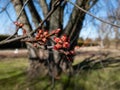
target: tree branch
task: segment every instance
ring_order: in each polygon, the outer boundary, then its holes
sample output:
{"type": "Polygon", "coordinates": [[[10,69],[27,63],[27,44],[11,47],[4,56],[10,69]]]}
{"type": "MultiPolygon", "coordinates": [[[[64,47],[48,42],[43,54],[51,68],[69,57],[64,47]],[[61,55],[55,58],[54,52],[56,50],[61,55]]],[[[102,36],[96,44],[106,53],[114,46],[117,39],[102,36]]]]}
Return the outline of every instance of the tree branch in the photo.
{"type": "Polygon", "coordinates": [[[39,27],[40,29],[44,23],[53,13],[58,7],[59,5],[60,7],[61,3],[65,0],[56,0],[53,5],[52,9],[51,10],[47,15],[46,17],[40,24],[37,28],[26,35],[14,38],[9,40],[3,41],[0,42],[0,45],[6,44],[14,41],[19,40],[26,38],[30,35],[38,31],[39,27]]]}
{"type": "Polygon", "coordinates": [[[91,16],[100,21],[111,25],[116,27],[120,28],[120,26],[118,25],[116,25],[112,23],[105,21],[102,19],[97,17],[86,10],[80,7],[79,5],[75,4],[69,0],[67,0],[67,1],[76,7],[80,10],[84,12],[85,13],[86,13],[91,16]]]}
{"type": "Polygon", "coordinates": [[[26,0],[22,8],[21,7],[21,11],[20,11],[16,20],[17,22],[20,17],[23,11],[29,0],[26,0]]]}
{"type": "Polygon", "coordinates": [[[36,28],[42,20],[39,15],[36,9],[34,3],[33,5],[33,0],[30,0],[28,4],[28,6],[30,10],[32,17],[32,21],[34,22],[35,26],[36,28]]]}

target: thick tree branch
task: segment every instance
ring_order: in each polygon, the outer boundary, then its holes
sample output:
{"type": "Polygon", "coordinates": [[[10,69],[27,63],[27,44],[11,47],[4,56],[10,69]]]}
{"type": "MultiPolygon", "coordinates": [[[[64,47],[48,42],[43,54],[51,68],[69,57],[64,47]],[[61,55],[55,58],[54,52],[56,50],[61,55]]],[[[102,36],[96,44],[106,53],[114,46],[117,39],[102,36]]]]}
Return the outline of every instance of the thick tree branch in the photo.
{"type": "Polygon", "coordinates": [[[28,6],[30,10],[32,17],[32,21],[34,22],[35,26],[36,28],[42,20],[39,15],[36,9],[34,3],[33,5],[33,0],[30,0],[28,4],[28,6]]]}
{"type": "MultiPolygon", "coordinates": [[[[40,6],[41,6],[44,17],[46,17],[49,11],[49,10],[46,0],[39,0],[40,6]]],[[[44,26],[45,29],[49,29],[49,20],[46,20],[46,26],[44,26]]]]}
{"type": "MultiPolygon", "coordinates": [[[[81,23],[83,20],[80,20],[81,22],[76,22],[77,21],[77,19],[81,19],[81,17],[82,17],[85,15],[83,12],[80,12],[80,10],[78,8],[75,7],[73,8],[73,12],[71,13],[71,15],[70,15],[70,19],[69,19],[67,26],[65,27],[65,30],[64,30],[66,34],[70,35],[71,31],[73,28],[76,29],[73,27],[76,23],[79,24],[81,26],[79,23],[81,23]],[[79,12],[79,13],[78,13],[79,12]]],[[[86,6],[85,6],[87,1],[88,2],[89,0],[76,0],[76,2],[78,5],[79,6],[83,8],[86,9],[86,6]]],[[[82,18],[82,19],[84,19],[84,18],[82,18]]],[[[66,1],[67,1],[67,0],[66,1]]]]}

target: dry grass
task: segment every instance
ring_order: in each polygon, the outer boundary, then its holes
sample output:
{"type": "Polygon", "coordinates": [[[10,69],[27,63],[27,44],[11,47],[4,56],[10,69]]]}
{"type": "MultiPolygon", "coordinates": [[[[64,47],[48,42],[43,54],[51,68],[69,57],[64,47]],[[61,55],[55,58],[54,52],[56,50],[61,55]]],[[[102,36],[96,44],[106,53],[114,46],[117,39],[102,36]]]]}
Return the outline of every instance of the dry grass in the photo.
{"type": "Polygon", "coordinates": [[[2,60],[4,58],[14,58],[27,57],[27,50],[25,49],[21,49],[17,51],[16,50],[16,49],[12,50],[0,50],[0,60],[2,60]],[[17,52],[19,53],[16,53],[17,52]]]}

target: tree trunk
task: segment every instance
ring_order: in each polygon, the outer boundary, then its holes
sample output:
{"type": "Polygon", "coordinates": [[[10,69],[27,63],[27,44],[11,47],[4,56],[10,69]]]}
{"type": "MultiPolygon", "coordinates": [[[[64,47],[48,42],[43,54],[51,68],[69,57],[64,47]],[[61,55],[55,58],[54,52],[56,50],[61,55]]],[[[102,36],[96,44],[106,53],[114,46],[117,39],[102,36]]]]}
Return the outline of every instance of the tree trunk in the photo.
{"type": "MultiPolygon", "coordinates": [[[[64,72],[70,72],[71,70],[71,62],[67,60],[66,56],[62,54],[60,54],[56,51],[55,50],[51,50],[47,52],[46,50],[40,49],[40,50],[37,48],[33,48],[31,44],[29,42],[28,45],[29,55],[30,63],[29,72],[29,76],[31,80],[38,76],[44,76],[49,72],[50,75],[55,78],[63,71],[64,72]],[[69,70],[68,68],[69,66],[69,70]],[[46,72],[43,72],[44,71],[46,72]]],[[[72,44],[72,48],[76,45],[79,34],[82,27],[83,21],[85,17],[85,13],[81,11],[75,7],[74,8],[72,13],[71,14],[70,19],[68,23],[68,24],[64,30],[64,32],[62,31],[61,33],[59,36],[62,34],[65,33],[69,36],[72,41],[71,46],[72,44]]],[[[55,29],[60,28],[61,30],[63,30],[63,16],[64,10],[66,3],[62,3],[57,9],[46,22],[46,25],[47,29],[51,31],[55,29]]],[[[53,3],[57,0],[51,0],[49,8],[47,6],[46,0],[39,0],[44,16],[44,18],[47,14],[49,10],[51,10],[53,3]]],[[[81,7],[86,10],[89,10],[93,3],[90,3],[90,1],[93,2],[98,0],[76,0],[76,4],[77,4],[81,7]]],[[[24,26],[28,31],[28,32],[32,30],[27,15],[24,10],[19,20],[20,22],[25,24],[25,26],[24,26]]],[[[34,24],[36,21],[38,24],[38,20],[37,19],[39,18],[38,14],[35,10],[34,6],[33,1],[29,1],[29,7],[33,20],[34,24]]],[[[13,3],[17,14],[17,16],[22,7],[24,0],[12,0],[13,3]]],[[[54,45],[54,43],[49,42],[49,45],[54,45]]]]}
{"type": "MultiPolygon", "coordinates": [[[[28,54],[30,64],[28,68],[28,75],[27,79],[29,84],[36,78],[39,76],[43,76],[47,74],[48,71],[47,70],[45,64],[46,60],[45,59],[49,56],[46,56],[47,51],[46,53],[46,51],[39,50],[35,48],[34,49],[30,43],[25,43],[27,44],[28,54]]],[[[27,16],[25,12],[25,11],[24,9],[19,19],[19,23],[20,22],[24,24],[24,28],[28,31],[26,32],[30,32],[32,29],[27,16]]],[[[19,0],[12,0],[12,2],[16,11],[17,17],[19,13],[20,12],[23,5],[23,1],[19,0]]],[[[34,87],[32,87],[28,89],[34,90],[33,89],[34,87]]]]}

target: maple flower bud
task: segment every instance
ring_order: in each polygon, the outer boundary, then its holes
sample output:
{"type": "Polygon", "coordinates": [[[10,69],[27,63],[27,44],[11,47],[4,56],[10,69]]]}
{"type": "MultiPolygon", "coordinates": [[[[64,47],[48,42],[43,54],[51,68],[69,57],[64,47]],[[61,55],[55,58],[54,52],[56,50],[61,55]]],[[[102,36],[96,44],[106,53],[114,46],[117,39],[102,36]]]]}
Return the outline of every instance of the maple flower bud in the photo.
{"type": "Polygon", "coordinates": [[[43,33],[43,30],[39,29],[38,33],[41,34],[43,33]]]}
{"type": "Polygon", "coordinates": [[[54,37],[54,42],[56,43],[58,43],[62,40],[60,38],[56,37],[54,37]]]}
{"type": "Polygon", "coordinates": [[[40,37],[40,35],[36,35],[36,37],[34,38],[39,39],[40,37]]]}
{"type": "Polygon", "coordinates": [[[46,38],[42,38],[42,40],[45,44],[47,40],[46,38]]]}
{"type": "Polygon", "coordinates": [[[62,48],[62,45],[58,43],[54,46],[55,51],[56,50],[60,50],[58,49],[62,48]]]}
{"type": "Polygon", "coordinates": [[[63,44],[63,48],[69,48],[70,47],[70,43],[68,42],[64,42],[63,44]]]}
{"type": "Polygon", "coordinates": [[[49,34],[48,31],[44,31],[43,35],[45,36],[49,34]]]}
{"type": "Polygon", "coordinates": [[[21,23],[19,25],[20,29],[21,28],[25,25],[21,23]]]}
{"type": "Polygon", "coordinates": [[[69,39],[68,38],[66,35],[62,35],[64,36],[61,36],[61,40],[64,42],[65,42],[69,39]]]}

